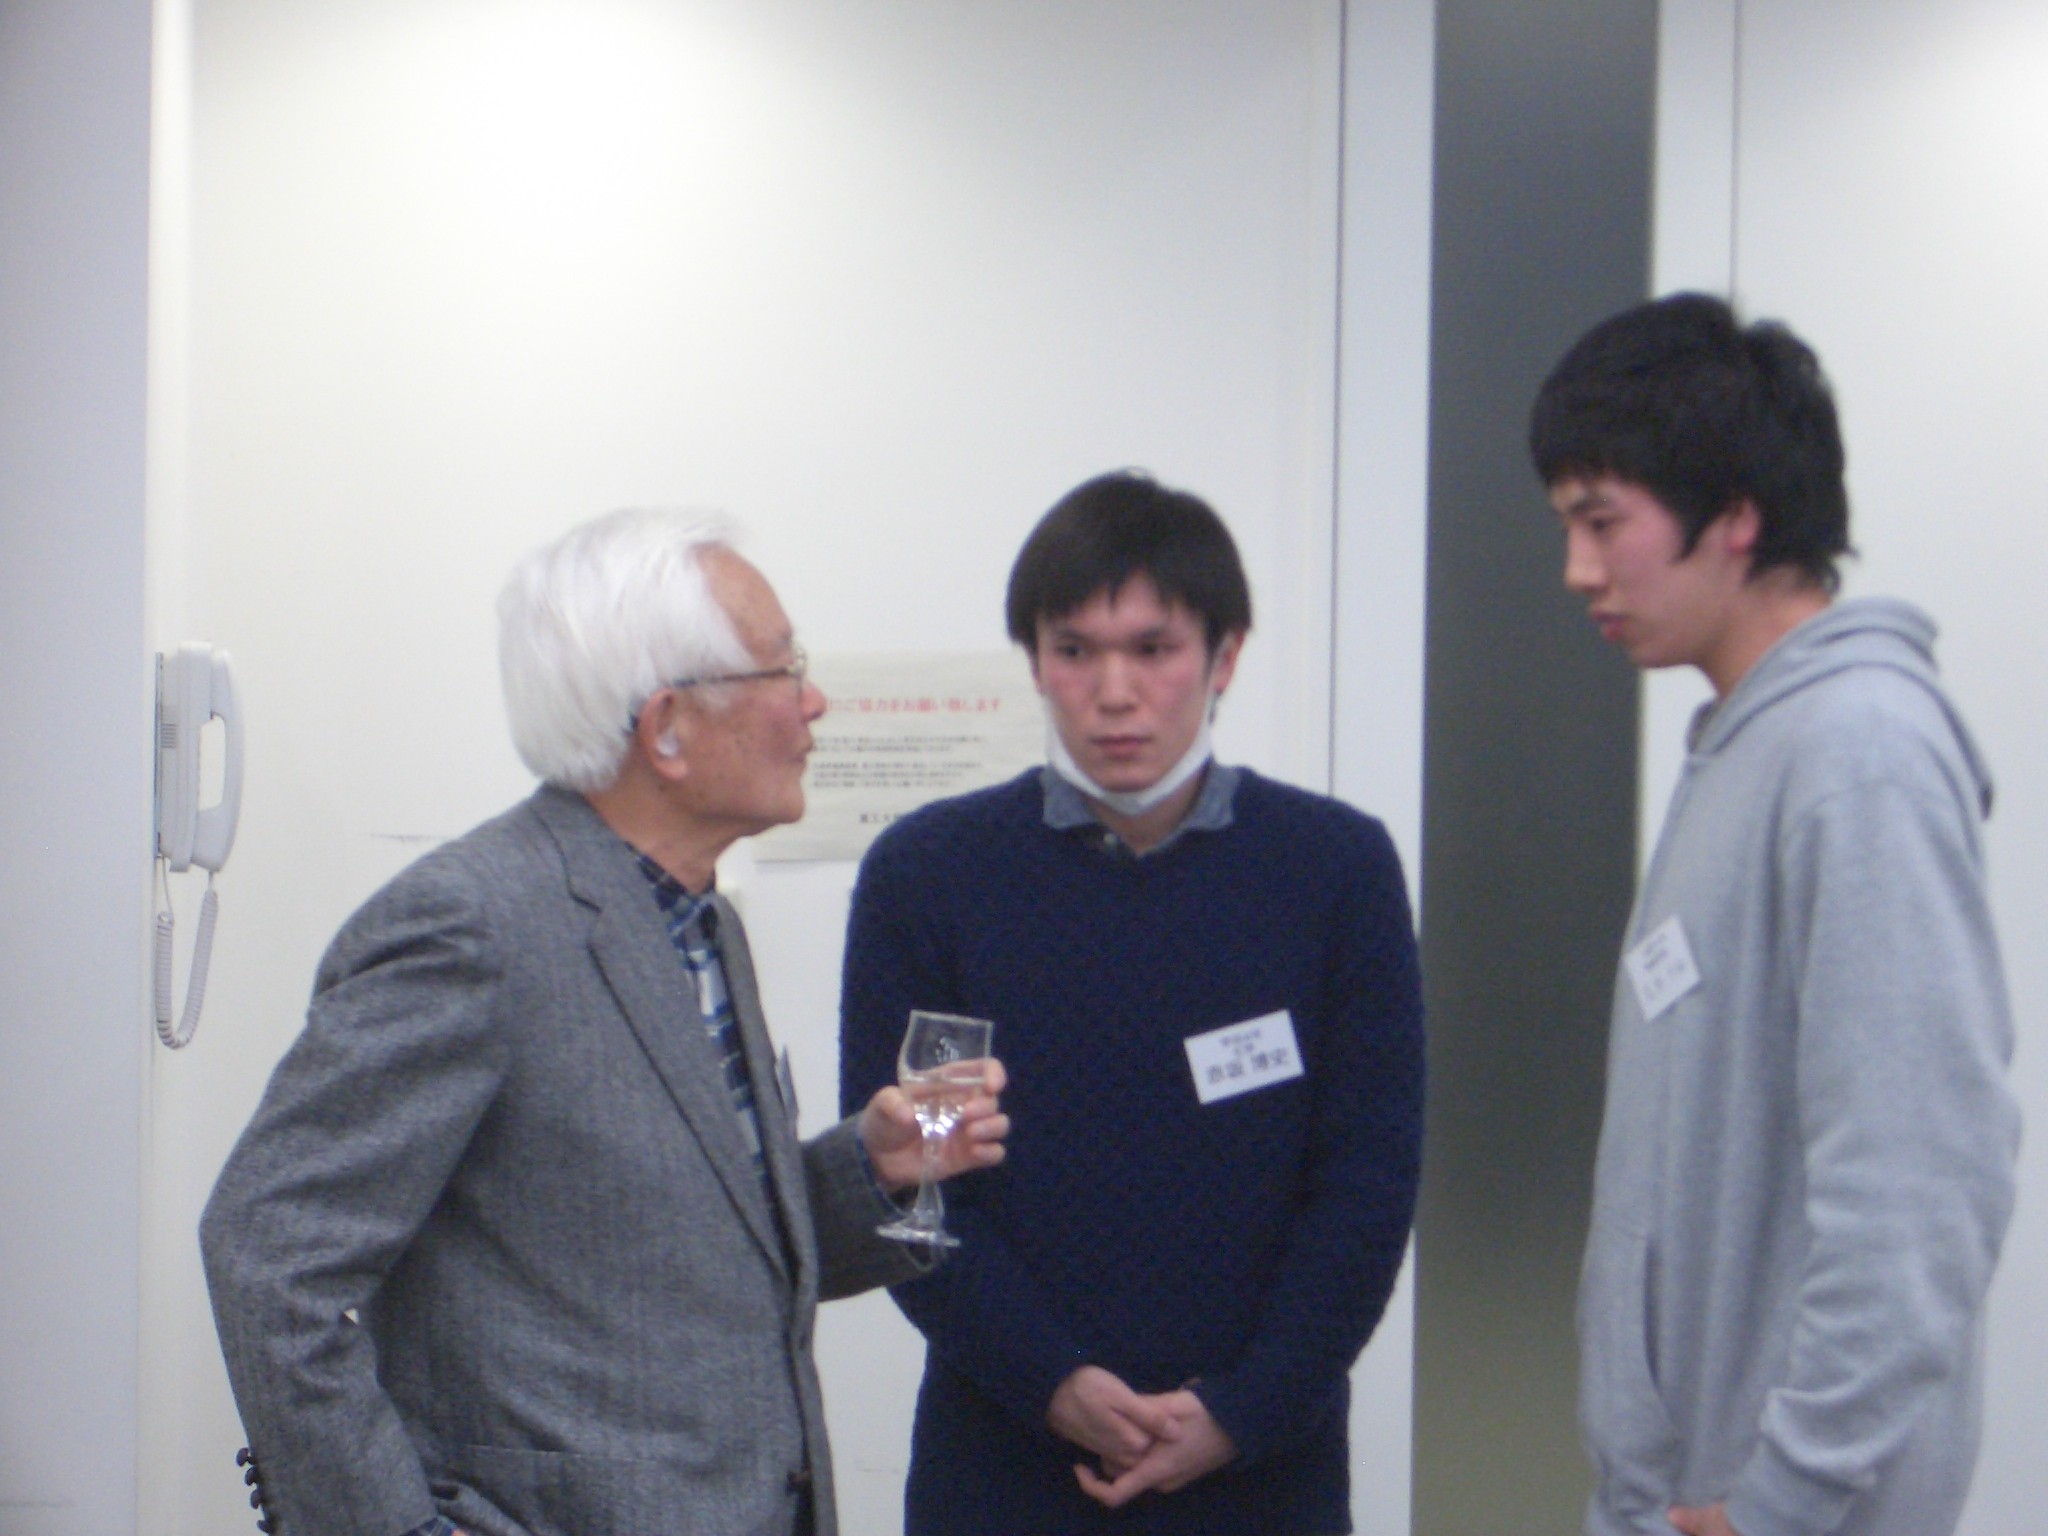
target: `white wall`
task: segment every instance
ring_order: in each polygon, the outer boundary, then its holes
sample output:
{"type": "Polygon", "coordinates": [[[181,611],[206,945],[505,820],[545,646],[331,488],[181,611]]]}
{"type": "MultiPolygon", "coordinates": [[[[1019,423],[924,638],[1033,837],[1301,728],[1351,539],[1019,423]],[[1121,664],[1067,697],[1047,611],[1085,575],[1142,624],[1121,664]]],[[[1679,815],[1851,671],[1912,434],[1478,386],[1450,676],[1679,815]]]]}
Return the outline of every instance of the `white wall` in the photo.
{"type": "MultiPolygon", "coordinates": [[[[996,647],[1002,579],[1023,532],[1063,489],[1101,468],[1136,463],[1209,496],[1233,523],[1251,572],[1260,620],[1219,734],[1225,755],[1319,787],[1330,779],[1341,7],[1332,0],[1185,0],[1177,5],[1050,0],[688,0],[198,0],[191,6],[189,205],[159,226],[190,245],[161,254],[157,333],[164,427],[151,590],[160,612],[235,652],[250,728],[248,783],[200,1045],[158,1070],[148,1236],[160,1283],[145,1325],[150,1530],[229,1529],[246,1517],[225,1460],[239,1440],[202,1297],[191,1230],[211,1178],[298,1022],[317,952],[347,911],[405,860],[522,794],[528,784],[504,740],[491,657],[490,598],[514,555],[590,511],[644,501],[721,505],[740,516],[811,651],[996,647]]],[[[833,1107],[837,959],[850,866],[750,866],[735,862],[777,1035],[792,1045],[810,1126],[833,1107]]],[[[884,1298],[828,1308],[820,1339],[847,1528],[860,1536],[895,1529],[919,1343],[884,1298]]],[[[1406,1532],[1406,1311],[1390,1327],[1398,1348],[1362,1395],[1360,1520],[1368,1531],[1406,1532]]],[[[1426,136],[1427,5],[1375,0],[1425,87],[1381,54],[1372,111],[1426,136]]],[[[1394,480],[1391,501],[1363,480],[1345,507],[1354,549],[1421,508],[1394,480]]],[[[1410,802],[1388,808],[1414,857],[1414,746],[1351,773],[1410,802]]],[[[1393,635],[1380,686],[1419,688],[1419,531],[1413,635],[1361,626],[1361,645],[1393,635]]],[[[1396,160],[1411,267],[1426,246],[1417,139],[1396,160]]],[[[1381,310],[1377,378],[1421,363],[1417,332],[1381,310]]]]}
{"type": "Polygon", "coordinates": [[[132,1532],[136,1511],[137,1356],[143,1071],[148,1042],[142,973],[151,794],[150,695],[143,617],[144,383],[150,14],[143,0],[10,0],[0,6],[0,714],[9,724],[0,744],[0,1171],[0,1530],[11,1536],[132,1532]]]}
{"type": "MultiPolygon", "coordinates": [[[[1849,447],[1854,539],[1863,557],[1847,567],[1847,592],[1900,594],[1922,604],[1940,623],[1943,674],[1988,755],[2000,788],[1989,832],[1992,889],[2020,1037],[2013,1078],[2028,1117],[2019,1208],[1992,1296],[1987,1434],[1965,1536],[2002,1536],[2035,1528],[2048,1495],[2040,1384],[2048,1375],[2048,1133],[2048,1069],[2038,1032],[2048,1013],[2048,955],[2039,943],[2048,908],[2048,676],[2041,664],[2041,576],[2048,559],[2039,451],[2048,400],[2048,12],[2033,0],[1663,0],[1665,90],[1660,121],[1657,286],[1729,288],[1747,313],[1783,317],[1816,346],[1836,385],[1849,447]]],[[[1690,685],[1658,689],[1647,726],[1646,816],[1662,816],[1690,685]]]]}

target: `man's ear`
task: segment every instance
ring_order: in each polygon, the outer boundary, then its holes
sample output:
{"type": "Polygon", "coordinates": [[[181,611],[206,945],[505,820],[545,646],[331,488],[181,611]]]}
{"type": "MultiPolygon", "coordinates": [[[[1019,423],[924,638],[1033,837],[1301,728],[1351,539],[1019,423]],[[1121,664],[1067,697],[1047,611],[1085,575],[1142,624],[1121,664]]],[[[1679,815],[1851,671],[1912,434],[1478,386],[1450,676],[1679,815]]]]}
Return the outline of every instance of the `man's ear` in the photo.
{"type": "Polygon", "coordinates": [[[1730,552],[1752,558],[1761,536],[1761,515],[1753,500],[1743,496],[1734,502],[1719,517],[1726,524],[1725,537],[1730,552]]]}
{"type": "Polygon", "coordinates": [[[686,745],[688,737],[684,712],[673,689],[659,689],[643,706],[634,729],[636,745],[656,774],[664,778],[679,779],[687,773],[686,745]]]}
{"type": "Polygon", "coordinates": [[[1239,630],[1225,634],[1218,642],[1209,662],[1209,684],[1212,695],[1220,697],[1230,684],[1245,637],[1245,631],[1239,630]]]}

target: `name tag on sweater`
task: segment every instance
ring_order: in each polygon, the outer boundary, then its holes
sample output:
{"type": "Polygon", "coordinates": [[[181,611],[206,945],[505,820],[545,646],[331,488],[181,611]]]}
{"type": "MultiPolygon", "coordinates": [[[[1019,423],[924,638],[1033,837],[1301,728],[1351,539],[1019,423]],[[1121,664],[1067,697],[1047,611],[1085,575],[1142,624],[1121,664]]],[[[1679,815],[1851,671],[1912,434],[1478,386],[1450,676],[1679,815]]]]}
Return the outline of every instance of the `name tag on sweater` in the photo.
{"type": "Polygon", "coordinates": [[[1283,1010],[1186,1038],[1184,1042],[1198,1098],[1205,1105],[1302,1076],[1304,1071],[1290,1012],[1283,1010]]]}
{"type": "Polygon", "coordinates": [[[1625,956],[1625,965],[1644,1019],[1653,1021],[1699,984],[1700,976],[1679,918],[1675,914],[1653,930],[1625,956]]]}

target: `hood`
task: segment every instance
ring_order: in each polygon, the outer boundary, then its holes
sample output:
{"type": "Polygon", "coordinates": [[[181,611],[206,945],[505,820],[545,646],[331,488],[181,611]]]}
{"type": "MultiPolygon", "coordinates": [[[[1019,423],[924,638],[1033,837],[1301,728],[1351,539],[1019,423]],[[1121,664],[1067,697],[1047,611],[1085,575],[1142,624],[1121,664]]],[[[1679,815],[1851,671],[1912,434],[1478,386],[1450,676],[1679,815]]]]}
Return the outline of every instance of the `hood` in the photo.
{"type": "Polygon", "coordinates": [[[1734,739],[1750,721],[1816,681],[1851,668],[1874,666],[1896,671],[1920,685],[1941,708],[1973,778],[1983,813],[1990,813],[1993,789],[1989,771],[1968,729],[1939,685],[1933,650],[1937,629],[1930,618],[1911,604],[1892,598],[1864,598],[1839,602],[1790,631],[1758,661],[1727,698],[1704,705],[1692,724],[1688,746],[1694,754],[1713,755],[1734,739]]]}

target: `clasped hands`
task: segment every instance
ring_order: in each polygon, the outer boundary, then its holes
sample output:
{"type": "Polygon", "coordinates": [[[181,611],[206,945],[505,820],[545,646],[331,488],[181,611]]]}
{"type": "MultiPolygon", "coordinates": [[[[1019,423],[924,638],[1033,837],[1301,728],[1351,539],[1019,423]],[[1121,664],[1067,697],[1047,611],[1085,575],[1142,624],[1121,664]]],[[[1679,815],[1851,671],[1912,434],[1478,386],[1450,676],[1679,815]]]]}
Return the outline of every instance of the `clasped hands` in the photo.
{"type": "Polygon", "coordinates": [[[1667,1518],[1673,1528],[1685,1536],[1741,1536],[1728,1521],[1724,1502],[1707,1506],[1677,1506],[1668,1511],[1667,1518]]]}
{"type": "Polygon", "coordinates": [[[1093,1365],[1078,1368],[1057,1387],[1046,1414],[1050,1427],[1063,1438],[1093,1453],[1099,1465],[1077,1463],[1074,1470],[1083,1492],[1109,1508],[1119,1507],[1146,1490],[1172,1493],[1233,1460],[1238,1452],[1229,1435],[1217,1424],[1191,1386],[1158,1394],[1139,1394],[1111,1372],[1093,1365]]]}
{"type": "MultiPolygon", "coordinates": [[[[878,1182],[887,1193],[894,1194],[919,1184],[922,1168],[922,1137],[909,1100],[898,1086],[883,1086],[861,1111],[859,1130],[878,1182]]],[[[938,1180],[1000,1163],[1006,1153],[1003,1141],[1011,1125],[1008,1116],[1000,1111],[999,1096],[1006,1083],[1006,1073],[999,1060],[987,1059],[983,1090],[965,1106],[956,1124],[940,1145],[934,1171],[938,1180]]]]}

